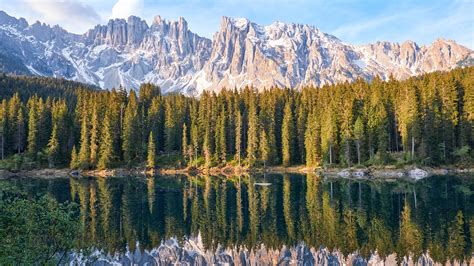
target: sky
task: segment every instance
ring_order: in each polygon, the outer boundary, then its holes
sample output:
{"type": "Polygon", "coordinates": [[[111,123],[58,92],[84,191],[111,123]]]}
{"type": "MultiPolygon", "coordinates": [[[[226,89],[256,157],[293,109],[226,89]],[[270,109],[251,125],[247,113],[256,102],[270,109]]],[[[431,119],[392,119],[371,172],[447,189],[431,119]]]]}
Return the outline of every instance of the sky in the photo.
{"type": "Polygon", "coordinates": [[[126,18],[132,14],[145,19],[150,25],[156,15],[169,20],[177,20],[180,16],[186,19],[191,30],[199,35],[211,38],[219,28],[221,16],[244,17],[258,24],[267,25],[275,21],[314,25],[324,32],[334,35],[346,43],[361,44],[384,41],[402,42],[406,40],[412,40],[420,44],[428,44],[439,38],[451,39],[474,50],[474,0],[421,0],[417,1],[399,0],[369,0],[365,1],[353,0],[161,0],[0,0],[0,9],[15,17],[24,17],[30,24],[38,20],[51,25],[59,25],[71,32],[80,34],[97,24],[106,24],[110,18],[126,18]]]}

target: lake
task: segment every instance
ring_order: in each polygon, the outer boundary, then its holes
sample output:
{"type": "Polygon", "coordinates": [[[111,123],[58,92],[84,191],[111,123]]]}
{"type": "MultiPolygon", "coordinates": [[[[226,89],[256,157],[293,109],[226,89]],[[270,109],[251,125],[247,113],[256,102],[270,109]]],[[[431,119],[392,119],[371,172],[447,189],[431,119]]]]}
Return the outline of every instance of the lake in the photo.
{"type": "Polygon", "coordinates": [[[227,263],[244,264],[318,264],[325,263],[334,264],[346,262],[363,265],[369,262],[379,262],[386,258],[395,261],[393,253],[417,252],[411,238],[401,218],[404,206],[410,207],[409,224],[417,228],[423,250],[431,249],[430,256],[423,256],[419,259],[425,262],[433,260],[449,260],[458,254],[455,249],[462,249],[463,254],[471,254],[474,235],[474,179],[470,177],[446,176],[435,176],[415,182],[407,180],[368,180],[332,179],[314,175],[282,174],[224,177],[200,176],[195,177],[178,176],[95,178],[31,179],[11,179],[7,181],[32,197],[48,194],[60,201],[75,201],[81,206],[78,216],[83,227],[83,233],[80,238],[81,245],[94,247],[90,262],[105,262],[165,264],[175,262],[194,264],[227,263]],[[463,226],[461,232],[464,242],[454,239],[457,218],[460,212],[463,218],[463,226]]]}

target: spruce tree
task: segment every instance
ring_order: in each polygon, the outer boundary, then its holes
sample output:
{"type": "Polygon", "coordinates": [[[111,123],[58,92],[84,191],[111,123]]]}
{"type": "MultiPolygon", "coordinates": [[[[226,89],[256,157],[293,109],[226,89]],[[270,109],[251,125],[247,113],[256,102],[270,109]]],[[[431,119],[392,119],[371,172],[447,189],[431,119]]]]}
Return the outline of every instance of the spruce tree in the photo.
{"type": "Polygon", "coordinates": [[[359,116],[356,120],[355,124],[354,125],[354,135],[356,144],[357,156],[357,161],[360,166],[361,162],[361,147],[363,139],[365,134],[363,122],[361,117],[359,116]]]}
{"type": "Polygon", "coordinates": [[[133,90],[129,93],[128,102],[125,112],[122,134],[122,148],[125,162],[129,168],[135,163],[138,158],[141,151],[140,138],[141,133],[137,130],[139,126],[138,115],[138,108],[136,95],[133,90]]]}
{"type": "Polygon", "coordinates": [[[57,125],[55,125],[54,124],[52,133],[49,142],[47,146],[47,153],[49,165],[49,167],[53,167],[57,166],[59,160],[60,150],[58,135],[57,125]]]}
{"type": "Polygon", "coordinates": [[[217,121],[216,128],[215,146],[216,158],[219,162],[224,163],[226,162],[227,153],[226,148],[227,150],[226,135],[226,121],[225,110],[223,107],[217,121]]]}
{"type": "Polygon", "coordinates": [[[269,161],[270,151],[270,146],[268,137],[265,130],[262,129],[261,131],[259,145],[259,153],[261,162],[263,162],[264,166],[266,166],[268,161],[269,161]]]}
{"type": "Polygon", "coordinates": [[[240,110],[238,110],[237,113],[235,131],[235,159],[238,163],[240,167],[241,164],[242,148],[242,117],[240,113],[240,110]]]}
{"type": "Polygon", "coordinates": [[[294,121],[293,116],[292,105],[290,101],[287,101],[285,105],[284,112],[282,127],[282,160],[283,166],[289,166],[293,162],[294,154],[295,143],[294,138],[294,121]]]}
{"type": "Polygon", "coordinates": [[[258,133],[259,127],[257,113],[257,109],[255,96],[252,93],[252,98],[250,104],[248,112],[248,119],[247,142],[247,162],[249,166],[254,166],[257,160],[258,144],[258,133]]]}
{"type": "Polygon", "coordinates": [[[30,98],[27,105],[29,110],[28,115],[28,131],[27,144],[28,142],[27,151],[29,156],[33,159],[35,159],[38,151],[38,122],[39,124],[38,118],[37,97],[33,97],[31,98],[30,98]]]}
{"type": "Polygon", "coordinates": [[[77,152],[75,144],[72,149],[71,155],[70,168],[73,169],[78,169],[80,167],[80,163],[77,152]]]}
{"type": "Polygon", "coordinates": [[[173,108],[170,100],[167,100],[165,104],[165,148],[167,153],[171,152],[175,149],[176,145],[176,129],[175,131],[176,126],[175,111],[173,108]]]}
{"type": "Polygon", "coordinates": [[[154,169],[156,160],[155,158],[156,154],[156,149],[152,132],[151,131],[148,140],[147,159],[147,167],[150,169],[154,169]]]}
{"type": "Polygon", "coordinates": [[[101,138],[99,149],[99,157],[97,165],[98,169],[105,169],[110,168],[114,159],[114,149],[113,136],[111,124],[111,119],[109,113],[110,112],[106,112],[101,130],[101,138]]]}
{"type": "Polygon", "coordinates": [[[309,167],[314,167],[318,166],[320,162],[319,147],[319,139],[318,132],[317,117],[314,113],[310,113],[308,117],[307,127],[306,130],[305,135],[306,165],[309,167]]]}
{"type": "Polygon", "coordinates": [[[92,166],[96,166],[99,155],[99,133],[100,135],[99,128],[99,116],[97,108],[97,103],[94,103],[94,106],[92,111],[91,124],[92,122],[90,137],[90,163],[92,166]]]}
{"type": "Polygon", "coordinates": [[[192,158],[189,154],[188,140],[187,135],[187,127],[185,123],[183,123],[182,136],[182,155],[185,161],[188,162],[192,160],[192,158]]]}
{"type": "Polygon", "coordinates": [[[88,122],[87,113],[88,112],[84,111],[85,115],[82,117],[81,130],[80,148],[79,151],[78,158],[80,165],[80,167],[84,169],[89,168],[90,164],[90,147],[89,126],[88,122]]]}

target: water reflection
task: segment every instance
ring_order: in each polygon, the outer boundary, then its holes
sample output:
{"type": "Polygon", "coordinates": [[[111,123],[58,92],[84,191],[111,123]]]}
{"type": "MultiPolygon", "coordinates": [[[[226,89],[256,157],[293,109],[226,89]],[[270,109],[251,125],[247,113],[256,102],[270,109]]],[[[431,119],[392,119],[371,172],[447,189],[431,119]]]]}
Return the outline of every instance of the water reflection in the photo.
{"type": "Polygon", "coordinates": [[[218,246],[255,248],[263,244],[268,248],[279,249],[284,245],[293,246],[302,242],[311,247],[325,246],[330,250],[338,250],[345,255],[357,251],[366,258],[376,250],[381,257],[394,253],[416,255],[429,249],[432,257],[441,262],[456,258],[467,258],[471,256],[474,233],[474,182],[472,178],[445,176],[434,177],[414,183],[408,182],[359,181],[343,179],[327,180],[315,175],[275,175],[264,176],[237,176],[230,178],[205,176],[195,177],[178,176],[168,177],[91,178],[47,180],[12,180],[23,190],[32,195],[48,193],[61,201],[71,200],[80,204],[80,218],[84,228],[80,245],[97,247],[110,254],[124,252],[128,245],[132,251],[138,241],[142,248],[149,250],[160,245],[161,241],[173,237],[181,241],[200,232],[205,248],[212,250],[218,246]],[[408,207],[411,211],[404,220],[402,215],[408,207]],[[269,186],[256,185],[256,183],[269,182],[269,186]]]}

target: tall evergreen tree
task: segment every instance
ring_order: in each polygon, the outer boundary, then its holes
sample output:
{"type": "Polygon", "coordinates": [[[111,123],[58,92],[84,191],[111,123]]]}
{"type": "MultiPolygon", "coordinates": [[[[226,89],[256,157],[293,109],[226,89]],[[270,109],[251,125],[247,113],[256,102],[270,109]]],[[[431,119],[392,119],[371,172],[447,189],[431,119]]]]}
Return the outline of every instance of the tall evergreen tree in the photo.
{"type": "Polygon", "coordinates": [[[319,141],[318,128],[317,121],[317,117],[314,113],[310,113],[308,117],[307,127],[305,135],[306,165],[309,167],[313,167],[318,166],[320,162],[319,141]]]}
{"type": "Polygon", "coordinates": [[[153,134],[151,131],[148,140],[147,160],[147,167],[151,169],[154,169],[155,167],[156,158],[155,160],[156,148],[154,142],[153,134]]]}
{"type": "Polygon", "coordinates": [[[87,111],[84,111],[84,116],[82,117],[81,130],[80,148],[79,151],[78,158],[80,165],[81,168],[89,168],[90,164],[90,138],[89,125],[87,115],[87,111]]]}
{"type": "Polygon", "coordinates": [[[39,135],[38,130],[39,121],[37,104],[38,106],[38,101],[37,97],[34,97],[30,98],[27,105],[29,110],[28,115],[28,134],[27,141],[28,145],[27,150],[29,156],[34,159],[35,158],[38,151],[39,141],[38,139],[39,135]]]}
{"type": "Polygon", "coordinates": [[[295,144],[294,137],[294,123],[292,107],[292,103],[288,100],[285,105],[284,112],[282,128],[282,162],[284,166],[289,166],[293,161],[295,144]]]}
{"type": "Polygon", "coordinates": [[[257,109],[255,96],[252,93],[252,99],[250,100],[250,104],[248,112],[248,119],[247,142],[247,162],[249,166],[254,166],[257,160],[258,144],[258,135],[259,127],[257,113],[257,109]]]}
{"type": "Polygon", "coordinates": [[[48,157],[49,167],[53,167],[57,166],[57,165],[60,160],[59,158],[60,154],[60,150],[57,125],[55,125],[54,124],[52,133],[49,142],[47,146],[47,155],[48,157]]]}
{"type": "Polygon", "coordinates": [[[365,133],[364,125],[361,117],[359,116],[356,120],[354,126],[354,136],[356,144],[357,158],[357,163],[360,165],[362,161],[362,153],[361,148],[363,141],[363,140],[365,133]]]}
{"type": "Polygon", "coordinates": [[[90,162],[92,166],[96,166],[98,160],[99,154],[99,133],[100,135],[99,126],[100,122],[99,121],[99,117],[97,103],[95,102],[93,106],[91,121],[92,127],[91,125],[90,142],[90,162]]]}
{"type": "Polygon", "coordinates": [[[240,167],[241,164],[242,148],[242,117],[240,111],[241,110],[238,110],[236,116],[235,137],[235,159],[238,163],[240,167]]]}
{"type": "Polygon", "coordinates": [[[101,138],[99,149],[99,157],[97,165],[98,169],[105,169],[110,168],[114,159],[114,149],[113,136],[111,122],[111,118],[109,112],[106,112],[101,130],[101,138]]]}
{"type": "Polygon", "coordinates": [[[138,107],[135,91],[131,90],[128,99],[128,103],[125,112],[122,134],[122,148],[125,161],[129,167],[133,165],[139,157],[141,152],[140,137],[141,132],[138,131],[139,126],[139,122],[138,107]]]}

